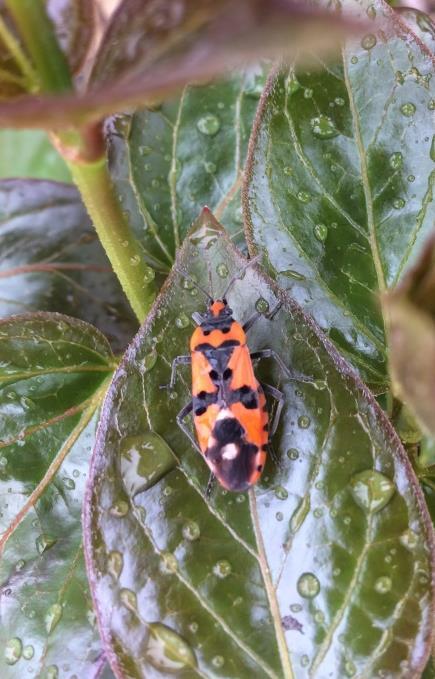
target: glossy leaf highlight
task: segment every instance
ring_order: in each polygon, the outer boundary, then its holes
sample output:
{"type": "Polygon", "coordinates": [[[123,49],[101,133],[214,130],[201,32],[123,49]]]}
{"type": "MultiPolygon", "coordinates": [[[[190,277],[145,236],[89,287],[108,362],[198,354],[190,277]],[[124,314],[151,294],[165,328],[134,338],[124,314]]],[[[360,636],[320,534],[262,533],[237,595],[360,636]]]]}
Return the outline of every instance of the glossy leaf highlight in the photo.
{"type": "Polygon", "coordinates": [[[251,142],[245,190],[245,209],[250,249],[267,253],[269,269],[277,279],[316,320],[342,352],[346,353],[369,384],[381,386],[387,382],[385,350],[384,323],[377,294],[395,285],[416,257],[427,234],[432,227],[431,205],[433,185],[432,130],[434,97],[432,73],[433,59],[418,40],[383,2],[363,3],[361,7],[373,18],[373,28],[357,43],[348,44],[339,60],[332,63],[319,63],[320,70],[285,68],[271,76],[259,110],[251,142]]]}
{"type": "Polygon", "coordinates": [[[164,103],[155,109],[147,109],[114,119],[110,135],[109,158],[111,174],[125,210],[151,264],[166,271],[174,259],[175,248],[179,246],[203,205],[207,203],[226,224],[239,242],[243,233],[240,192],[249,136],[256,109],[265,81],[265,68],[254,67],[202,87],[194,86],[186,88],[180,97],[164,103]]]}
{"type": "Polygon", "coordinates": [[[66,312],[97,325],[106,334],[117,349],[126,345],[136,328],[136,322],[90,222],[77,191],[73,186],[45,181],[6,180],[0,183],[0,316],[7,316],[24,311],[46,310],[66,312]]]}

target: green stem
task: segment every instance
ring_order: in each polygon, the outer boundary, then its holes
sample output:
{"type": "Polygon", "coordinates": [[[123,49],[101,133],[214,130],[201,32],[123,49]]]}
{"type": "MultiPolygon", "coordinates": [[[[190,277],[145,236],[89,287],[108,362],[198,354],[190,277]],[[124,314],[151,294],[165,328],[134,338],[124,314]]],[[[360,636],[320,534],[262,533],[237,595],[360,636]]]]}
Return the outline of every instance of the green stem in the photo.
{"type": "Polygon", "coordinates": [[[39,87],[39,78],[23,50],[13,34],[10,31],[2,17],[0,15],[0,40],[7,49],[10,54],[23,75],[25,81],[22,85],[30,91],[37,90],[39,87]]]}
{"type": "Polygon", "coordinates": [[[5,4],[15,23],[23,42],[33,61],[41,82],[41,87],[44,92],[63,92],[72,89],[72,83],[67,60],[57,41],[53,25],[47,14],[43,0],[5,0],[5,4]]]}
{"type": "Polygon", "coordinates": [[[139,321],[143,323],[155,295],[154,271],[146,265],[143,259],[139,244],[132,235],[115,193],[107,166],[105,156],[93,162],[86,162],[67,160],[73,177],[102,244],[127,297],[139,321]]]}

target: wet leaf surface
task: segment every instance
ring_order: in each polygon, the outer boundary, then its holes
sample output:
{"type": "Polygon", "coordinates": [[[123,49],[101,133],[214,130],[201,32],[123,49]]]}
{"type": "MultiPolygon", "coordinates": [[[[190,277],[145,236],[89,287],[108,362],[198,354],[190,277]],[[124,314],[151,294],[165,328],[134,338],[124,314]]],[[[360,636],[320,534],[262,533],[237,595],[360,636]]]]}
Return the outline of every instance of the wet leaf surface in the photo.
{"type": "Polygon", "coordinates": [[[160,0],[144,3],[140,0],[124,0],[112,18],[96,58],[91,79],[92,84],[82,96],[70,95],[54,97],[29,96],[0,104],[0,120],[2,125],[51,128],[103,118],[109,114],[167,98],[169,94],[180,90],[188,82],[206,80],[247,59],[252,60],[284,51],[293,54],[301,49],[331,50],[345,33],[359,31],[362,26],[353,19],[303,2],[271,0],[266,5],[260,0],[240,0],[236,5],[228,0],[160,0]]]}
{"type": "Polygon", "coordinates": [[[316,320],[342,352],[346,353],[371,385],[387,382],[383,320],[377,294],[395,285],[417,254],[433,223],[432,195],[433,173],[433,60],[422,45],[385,4],[363,2],[362,6],[373,19],[373,29],[357,43],[349,44],[338,61],[322,65],[319,71],[287,68],[272,78],[259,110],[248,162],[246,193],[246,215],[249,222],[248,237],[252,251],[266,250],[270,270],[278,280],[316,320]]]}
{"type": "Polygon", "coordinates": [[[39,314],[14,317],[0,322],[0,553],[0,672],[2,677],[21,677],[29,671],[34,676],[56,676],[56,670],[94,678],[104,663],[96,629],[83,563],[81,523],[80,519],[82,495],[101,402],[110,379],[114,361],[108,342],[97,330],[82,322],[59,314],[39,314]]]}
{"type": "Polygon", "coordinates": [[[71,182],[71,177],[64,161],[52,145],[45,132],[34,130],[0,130],[0,175],[1,179],[10,178],[32,178],[49,179],[58,181],[71,182]]]}
{"type": "Polygon", "coordinates": [[[435,25],[432,18],[427,14],[417,9],[409,7],[399,7],[395,9],[400,15],[401,19],[432,53],[435,53],[435,25]]]}
{"type": "Polygon", "coordinates": [[[165,271],[173,260],[175,248],[179,246],[203,205],[208,204],[225,223],[238,242],[242,239],[243,229],[240,199],[242,174],[252,122],[265,81],[265,69],[254,67],[244,72],[236,72],[231,78],[206,85],[186,88],[181,97],[172,100],[155,109],[138,111],[130,117],[124,116],[114,120],[110,136],[109,155],[111,174],[137,236],[144,247],[151,264],[165,271]]]}
{"type": "MultiPolygon", "coordinates": [[[[83,561],[81,517],[82,497],[88,469],[90,452],[94,442],[97,417],[94,416],[77,440],[55,478],[7,542],[0,563],[0,672],[3,679],[21,679],[25,676],[74,676],[92,679],[97,676],[104,661],[83,561]],[[14,663],[4,652],[15,638],[21,642],[21,652],[14,663]]],[[[14,481],[10,485],[14,492],[14,481]]]]}
{"type": "MultiPolygon", "coordinates": [[[[278,295],[284,305],[272,322],[262,317],[249,333],[250,350],[272,347],[296,375],[291,381],[271,365],[257,368],[260,378],[281,388],[287,396],[283,415],[273,443],[279,466],[268,461],[261,483],[249,494],[232,494],[216,488],[209,501],[205,495],[209,470],[174,421],[177,413],[189,398],[189,375],[182,367],[174,392],[159,389],[169,380],[171,360],[178,354],[187,354],[191,312],[203,309],[204,300],[190,281],[173,272],[146,322],[130,347],[114,379],[104,407],[87,489],[85,505],[85,554],[101,634],[118,677],[157,677],[178,670],[184,677],[310,677],[377,676],[379,672],[398,677],[419,677],[428,656],[432,615],[431,565],[432,529],[419,486],[396,435],[371,396],[333,348],[291,300],[252,266],[230,291],[228,298],[238,320],[246,320],[256,308],[272,308],[278,295]]],[[[187,239],[177,261],[204,287],[219,295],[244,262],[206,210],[187,239]]]]}
{"type": "Polygon", "coordinates": [[[134,333],[137,326],[129,306],[87,216],[77,191],[73,186],[45,181],[6,180],[0,183],[0,316],[6,316],[25,311],[43,310],[64,312],[81,318],[99,327],[110,339],[115,349],[123,348],[134,333]]]}

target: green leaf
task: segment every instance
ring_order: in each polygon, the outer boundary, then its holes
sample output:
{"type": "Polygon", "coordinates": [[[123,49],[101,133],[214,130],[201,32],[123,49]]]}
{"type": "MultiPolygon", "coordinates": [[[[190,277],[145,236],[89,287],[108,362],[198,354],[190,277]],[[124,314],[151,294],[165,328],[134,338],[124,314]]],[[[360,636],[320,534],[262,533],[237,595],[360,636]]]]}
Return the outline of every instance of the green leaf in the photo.
{"type": "Polygon", "coordinates": [[[82,495],[90,452],[94,439],[98,411],[113,369],[114,359],[106,339],[95,329],[83,322],[58,314],[41,313],[15,317],[0,322],[0,550],[0,580],[2,592],[0,639],[0,672],[2,677],[22,677],[28,669],[35,676],[44,670],[48,676],[54,665],[82,676],[95,677],[104,663],[95,627],[83,564],[80,515],[82,495]]]}
{"type": "Polygon", "coordinates": [[[116,348],[124,347],[136,330],[136,322],[132,313],[87,216],[77,191],[74,187],[53,182],[37,181],[11,180],[0,182],[0,317],[24,311],[42,310],[66,312],[95,324],[108,336],[116,348]]]}
{"type": "Polygon", "coordinates": [[[0,563],[0,587],[2,595],[0,637],[0,672],[3,679],[20,679],[24,676],[54,677],[56,667],[60,676],[97,677],[105,660],[102,652],[84,566],[82,543],[81,516],[82,497],[89,464],[89,452],[93,446],[97,419],[95,414],[77,439],[57,474],[7,542],[0,563]],[[5,657],[5,651],[17,638],[22,645],[15,643],[15,647],[22,650],[13,665],[5,657]]]}
{"type": "MultiPolygon", "coordinates": [[[[269,460],[260,484],[247,494],[232,494],[217,487],[209,500],[206,495],[208,468],[176,424],[176,414],[190,397],[189,374],[182,368],[173,392],[159,389],[169,380],[171,362],[177,354],[186,354],[192,329],[188,315],[203,308],[204,301],[190,281],[173,272],[146,322],[129,349],[115,377],[105,403],[88,483],[84,519],[86,560],[102,638],[117,677],[154,676],[154,667],[167,674],[184,669],[185,676],[268,677],[379,676],[419,676],[428,657],[432,619],[432,529],[422,494],[401,444],[371,395],[331,345],[291,299],[252,265],[228,294],[236,318],[244,322],[256,308],[273,308],[278,297],[283,305],[272,322],[262,317],[249,333],[250,350],[274,348],[296,377],[292,380],[270,365],[257,370],[260,378],[282,389],[286,398],[280,426],[273,440],[278,466],[269,460]]],[[[180,251],[177,264],[218,297],[233,274],[240,274],[245,262],[206,209],[180,251]]]]}
{"type": "Polygon", "coordinates": [[[435,664],[433,656],[431,656],[427,665],[422,675],[422,679],[434,679],[435,677],[435,664]]]}
{"type": "Polygon", "coordinates": [[[361,8],[372,8],[382,22],[373,21],[373,29],[356,44],[348,44],[341,59],[309,70],[287,68],[271,76],[259,110],[251,141],[245,190],[245,206],[251,252],[262,251],[267,256],[269,269],[277,279],[316,320],[342,352],[346,354],[369,383],[379,386],[387,382],[384,325],[377,294],[395,285],[417,254],[432,225],[431,206],[434,174],[431,153],[434,99],[431,58],[413,34],[396,21],[396,14],[381,2],[364,1],[361,8]]]}
{"type": "Polygon", "coordinates": [[[44,132],[35,130],[23,130],[17,131],[10,129],[0,131],[0,178],[22,177],[31,178],[49,179],[67,182],[71,182],[71,175],[64,161],[53,146],[44,132]]]}
{"type": "Polygon", "coordinates": [[[255,67],[202,87],[187,87],[180,97],[164,103],[156,109],[146,109],[115,119],[109,146],[109,158],[111,174],[133,227],[154,266],[167,269],[173,260],[174,254],[203,205],[208,204],[225,223],[238,241],[243,232],[240,199],[240,189],[249,136],[255,112],[265,81],[265,74],[263,68],[255,67]]]}
{"type": "Polygon", "coordinates": [[[206,80],[248,59],[255,61],[260,57],[273,55],[284,51],[293,55],[300,50],[314,49],[323,53],[333,48],[344,34],[361,30],[361,22],[309,3],[277,0],[269,0],[266,6],[262,0],[239,0],[236,6],[226,0],[195,0],[190,2],[162,0],[144,4],[141,0],[123,0],[111,19],[94,62],[89,86],[78,94],[59,96],[27,96],[0,104],[0,121],[2,125],[17,127],[42,127],[49,129],[67,127],[101,119],[111,113],[123,111],[167,98],[169,94],[180,90],[188,83],[206,80]]]}

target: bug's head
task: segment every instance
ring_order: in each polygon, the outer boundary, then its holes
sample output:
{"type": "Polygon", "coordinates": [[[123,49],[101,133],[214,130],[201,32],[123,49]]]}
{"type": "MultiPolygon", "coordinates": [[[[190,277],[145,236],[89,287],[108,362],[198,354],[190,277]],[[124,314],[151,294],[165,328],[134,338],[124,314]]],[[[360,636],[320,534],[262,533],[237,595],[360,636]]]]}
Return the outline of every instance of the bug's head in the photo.
{"type": "Polygon", "coordinates": [[[208,315],[213,318],[224,318],[231,317],[232,313],[232,309],[228,305],[227,299],[223,298],[225,299],[215,301],[211,299],[208,309],[208,315]]]}
{"type": "Polygon", "coordinates": [[[196,312],[192,316],[196,323],[202,327],[208,329],[218,326],[224,321],[232,321],[233,310],[228,305],[228,301],[224,298],[220,300],[214,300],[210,298],[206,313],[200,313],[196,312]]]}

